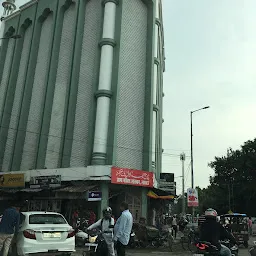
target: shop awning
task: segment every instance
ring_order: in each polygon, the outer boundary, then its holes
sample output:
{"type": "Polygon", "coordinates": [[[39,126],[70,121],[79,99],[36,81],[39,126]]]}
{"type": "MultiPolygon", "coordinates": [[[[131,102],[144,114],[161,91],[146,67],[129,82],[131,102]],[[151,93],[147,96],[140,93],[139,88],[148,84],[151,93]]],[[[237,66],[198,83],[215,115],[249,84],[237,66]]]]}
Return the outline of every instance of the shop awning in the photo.
{"type": "Polygon", "coordinates": [[[78,183],[80,184],[75,184],[65,187],[60,188],[55,190],[55,191],[59,193],[59,192],[70,193],[83,193],[91,190],[97,187],[94,185],[90,185],[82,183],[78,183]]]}
{"type": "Polygon", "coordinates": [[[20,192],[35,193],[40,192],[43,190],[41,189],[35,189],[29,188],[26,188],[22,189],[4,189],[0,190],[0,192],[12,194],[20,192]]]}
{"type": "Polygon", "coordinates": [[[173,195],[158,195],[154,192],[151,190],[150,190],[147,195],[149,197],[155,199],[157,199],[170,200],[174,199],[175,196],[173,195]]]}

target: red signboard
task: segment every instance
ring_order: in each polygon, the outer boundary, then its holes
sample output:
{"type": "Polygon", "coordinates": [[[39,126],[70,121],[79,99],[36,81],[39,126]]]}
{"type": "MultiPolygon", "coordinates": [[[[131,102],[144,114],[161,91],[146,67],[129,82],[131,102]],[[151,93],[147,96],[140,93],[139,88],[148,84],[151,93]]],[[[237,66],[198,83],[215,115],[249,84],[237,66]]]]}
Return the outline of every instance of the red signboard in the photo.
{"type": "Polygon", "coordinates": [[[148,187],[153,188],[154,182],[154,173],[146,171],[136,170],[134,170],[126,168],[112,167],[111,174],[111,183],[115,184],[130,185],[135,186],[148,187]]]}

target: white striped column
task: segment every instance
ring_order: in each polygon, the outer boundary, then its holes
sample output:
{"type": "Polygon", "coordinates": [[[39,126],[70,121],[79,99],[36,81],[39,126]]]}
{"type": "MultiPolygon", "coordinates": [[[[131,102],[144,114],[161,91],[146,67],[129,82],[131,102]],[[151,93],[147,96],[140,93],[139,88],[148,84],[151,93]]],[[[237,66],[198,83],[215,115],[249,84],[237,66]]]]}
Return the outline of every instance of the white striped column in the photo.
{"type": "Polygon", "coordinates": [[[96,94],[97,102],[95,129],[93,151],[92,160],[92,164],[97,165],[104,165],[106,160],[108,131],[109,117],[110,102],[112,95],[111,87],[112,79],[113,54],[115,45],[115,25],[116,9],[118,2],[117,0],[103,0],[104,9],[103,32],[102,39],[100,43],[101,51],[100,69],[99,76],[99,81],[98,90],[96,94]]]}
{"type": "MultiPolygon", "coordinates": [[[[159,34],[159,27],[157,23],[158,22],[155,22],[155,26],[154,51],[154,56],[155,60],[154,65],[154,74],[153,93],[153,112],[152,131],[152,168],[155,169],[156,167],[156,134],[157,118],[158,104],[157,100],[158,80],[158,67],[159,63],[158,58],[158,50],[159,44],[158,40],[159,34]]],[[[159,20],[159,0],[154,1],[156,4],[155,9],[156,13],[155,14],[155,20],[159,20]]]]}

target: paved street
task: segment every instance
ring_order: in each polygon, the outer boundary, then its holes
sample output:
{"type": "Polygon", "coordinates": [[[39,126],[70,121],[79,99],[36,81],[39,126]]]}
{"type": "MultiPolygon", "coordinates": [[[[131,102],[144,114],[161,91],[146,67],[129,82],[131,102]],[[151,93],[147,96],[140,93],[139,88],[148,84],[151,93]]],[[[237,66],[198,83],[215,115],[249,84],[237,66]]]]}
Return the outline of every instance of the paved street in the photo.
{"type": "MultiPolygon", "coordinates": [[[[173,252],[171,252],[165,249],[158,249],[160,250],[152,249],[144,249],[128,250],[127,252],[127,256],[168,256],[166,255],[173,256],[175,255],[180,256],[192,256],[192,253],[187,251],[187,252],[183,250],[178,246],[177,245],[173,252]]],[[[241,246],[241,248],[239,248],[239,256],[248,256],[249,254],[248,250],[241,246]]],[[[82,256],[83,249],[79,248],[75,254],[73,255],[76,256],[82,256]]],[[[253,241],[256,240],[256,237],[252,238],[251,238],[249,242],[249,247],[252,246],[253,241]]]]}

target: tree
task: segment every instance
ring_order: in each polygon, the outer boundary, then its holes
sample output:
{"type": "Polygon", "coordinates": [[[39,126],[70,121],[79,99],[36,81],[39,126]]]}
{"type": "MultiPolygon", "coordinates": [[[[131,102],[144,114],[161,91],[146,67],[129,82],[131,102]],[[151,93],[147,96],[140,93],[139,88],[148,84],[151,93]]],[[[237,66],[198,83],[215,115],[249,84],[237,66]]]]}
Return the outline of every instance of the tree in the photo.
{"type": "Polygon", "coordinates": [[[256,143],[256,139],[250,140],[244,143],[239,150],[228,149],[226,156],[216,157],[209,165],[214,171],[214,176],[210,178],[210,185],[205,189],[200,190],[199,196],[200,204],[204,206],[215,208],[219,213],[225,213],[229,210],[256,216],[256,143]]]}

